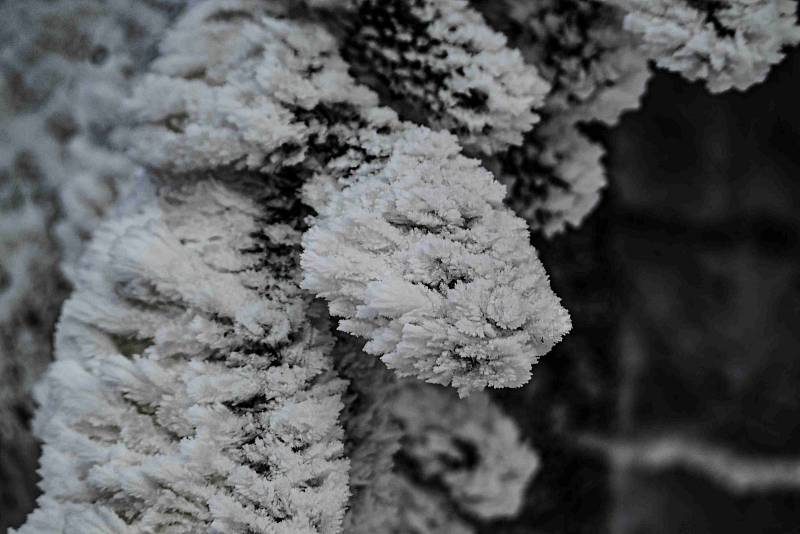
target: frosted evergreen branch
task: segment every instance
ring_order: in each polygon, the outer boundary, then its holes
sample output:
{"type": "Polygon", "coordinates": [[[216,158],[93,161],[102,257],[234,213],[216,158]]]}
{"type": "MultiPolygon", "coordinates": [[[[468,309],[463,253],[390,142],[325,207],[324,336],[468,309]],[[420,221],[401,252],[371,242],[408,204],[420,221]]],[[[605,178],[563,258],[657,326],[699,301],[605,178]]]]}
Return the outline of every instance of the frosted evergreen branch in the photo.
{"type": "Polygon", "coordinates": [[[378,85],[383,85],[404,105],[411,106],[425,123],[436,129],[446,129],[456,134],[464,146],[491,153],[520,144],[524,132],[530,130],[539,119],[534,109],[541,107],[549,88],[534,66],[525,65],[519,52],[506,46],[506,37],[492,30],[478,13],[463,0],[365,0],[360,2],[353,34],[348,47],[348,59],[368,77],[377,79],[378,85]]]}
{"type": "MultiPolygon", "coordinates": [[[[304,237],[303,286],[329,301],[331,314],[341,318],[339,329],[368,339],[364,351],[377,355],[401,376],[415,376],[421,380],[456,387],[462,395],[487,387],[517,387],[529,381],[531,366],[570,330],[569,317],[550,288],[547,276],[530,243],[526,224],[502,205],[506,189],[474,160],[461,156],[454,136],[414,127],[393,136],[387,134],[365,140],[364,150],[372,157],[353,170],[344,189],[334,192],[318,207],[319,217],[304,237]]],[[[326,198],[322,192],[308,196],[326,198]]]]}
{"type": "Polygon", "coordinates": [[[711,1],[665,0],[602,0],[610,5],[618,6],[625,12],[624,27],[640,39],[642,51],[660,67],[680,74],[690,80],[704,80],[710,91],[716,93],[732,89],[743,90],[764,80],[771,67],[783,60],[785,48],[800,43],[800,30],[796,0],[729,0],[711,1]]]}
{"type": "Polygon", "coordinates": [[[337,43],[333,36],[317,24],[281,18],[281,4],[250,0],[209,0],[192,5],[165,37],[150,72],[136,87],[127,107],[128,124],[117,129],[114,137],[118,146],[144,165],[163,171],[182,172],[227,166],[269,172],[321,159],[323,163],[331,157],[322,147],[341,144],[337,139],[351,136],[362,118],[358,112],[378,106],[377,96],[368,89],[355,83],[337,51],[337,43]]]}
{"type": "Polygon", "coordinates": [[[476,3],[493,26],[511,35],[510,45],[520,50],[526,62],[535,66],[540,74],[552,87],[546,98],[542,114],[562,122],[596,120],[611,125],[616,124],[620,115],[628,110],[637,108],[650,74],[646,59],[637,48],[637,40],[622,29],[622,16],[618,10],[593,0],[543,0],[532,2],[524,0],[503,0],[499,8],[496,1],[484,0],[476,3]]]}
{"type": "Polygon", "coordinates": [[[575,126],[580,123],[596,121],[611,125],[617,124],[621,114],[638,106],[650,75],[645,56],[638,50],[635,38],[622,29],[622,17],[619,10],[596,1],[584,0],[561,0],[529,2],[522,0],[505,0],[498,9],[497,2],[483,1],[477,4],[492,25],[512,36],[511,45],[520,49],[527,63],[533,64],[552,87],[541,111],[544,117],[542,123],[527,134],[521,147],[513,147],[506,153],[496,156],[486,164],[509,189],[509,205],[534,228],[550,238],[570,227],[578,227],[600,200],[600,191],[605,185],[605,170],[601,160],[604,151],[600,146],[588,140],[575,126]]]}
{"type": "Polygon", "coordinates": [[[343,458],[342,430],[338,423],[344,382],[335,377],[330,356],[331,342],[324,324],[316,326],[307,320],[308,300],[297,288],[296,259],[300,235],[289,222],[264,224],[271,214],[251,199],[265,196],[264,191],[247,194],[213,182],[204,181],[162,191],[158,197],[136,201],[99,229],[83,261],[74,295],[67,301],[58,327],[56,359],[36,393],[41,407],[35,419],[35,432],[44,442],[41,473],[43,494],[38,507],[19,532],[194,532],[339,533],[347,495],[347,460],[343,458]]]}

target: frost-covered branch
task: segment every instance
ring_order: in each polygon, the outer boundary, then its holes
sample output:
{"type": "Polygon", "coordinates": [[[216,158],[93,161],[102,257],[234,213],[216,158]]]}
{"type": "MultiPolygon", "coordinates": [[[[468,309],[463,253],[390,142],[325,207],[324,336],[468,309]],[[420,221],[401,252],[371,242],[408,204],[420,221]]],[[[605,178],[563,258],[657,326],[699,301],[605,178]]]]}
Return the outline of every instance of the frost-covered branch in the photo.
{"type": "Polygon", "coordinates": [[[306,199],[320,214],[304,241],[305,288],[330,301],[332,314],[343,317],[339,329],[367,338],[367,349],[400,373],[454,386],[464,393],[476,388],[522,386],[529,378],[531,365],[569,330],[569,318],[552,292],[522,222],[501,205],[505,189],[474,161],[461,156],[453,136],[400,122],[393,111],[378,106],[375,94],[351,80],[330,36],[319,26],[276,19],[252,1],[205,2],[193,7],[166,37],[154,68],[171,74],[148,76],[133,101],[138,123],[118,135],[129,142],[135,157],[155,168],[174,172],[225,166],[315,176],[306,189],[306,199]],[[408,273],[413,294],[398,293],[400,279],[408,273]],[[209,48],[199,53],[192,36],[199,33],[209,48]],[[175,98],[157,99],[155,95],[173,87],[175,98]],[[376,230],[394,233],[371,238],[376,230]],[[169,119],[179,117],[180,125],[170,126],[169,119]]]}
{"type": "Polygon", "coordinates": [[[35,421],[36,434],[45,442],[41,470],[44,495],[21,532],[197,532],[338,533],[347,497],[347,460],[343,458],[342,430],[337,421],[344,384],[332,371],[331,342],[324,324],[314,325],[308,318],[308,298],[298,290],[296,262],[300,234],[289,219],[273,223],[266,190],[233,190],[242,185],[239,179],[230,187],[207,181],[162,190],[158,198],[137,200],[99,229],[82,264],[75,292],[66,304],[58,327],[56,360],[37,392],[41,406],[35,421]]]}
{"type": "Polygon", "coordinates": [[[623,112],[637,107],[650,75],[646,60],[637,48],[635,39],[622,30],[622,17],[619,11],[594,0],[502,0],[498,8],[497,2],[485,0],[477,3],[492,25],[512,36],[510,44],[520,50],[526,62],[536,66],[541,75],[552,87],[546,98],[542,112],[546,117],[565,122],[590,121],[595,120],[614,125],[623,112]]]}
{"type": "Polygon", "coordinates": [[[689,80],[704,80],[711,91],[716,93],[732,89],[744,90],[764,80],[770,68],[784,58],[784,48],[800,43],[800,26],[798,22],[798,4],[793,0],[602,0],[610,5],[618,6],[626,13],[623,27],[640,38],[642,50],[661,67],[681,74],[689,80]]]}
{"type": "Polygon", "coordinates": [[[331,158],[324,149],[358,128],[359,111],[377,107],[377,96],[367,88],[357,85],[347,73],[347,64],[338,56],[336,39],[319,25],[280,18],[280,5],[254,0],[210,0],[193,5],[167,34],[149,74],[136,87],[128,106],[128,127],[119,127],[115,133],[116,143],[144,165],[174,172],[229,166],[266,172],[319,159],[331,158]]]}
{"type": "Polygon", "coordinates": [[[362,67],[366,76],[377,78],[377,82],[432,127],[446,129],[456,134],[466,147],[490,153],[521,143],[524,132],[529,131],[538,120],[535,109],[542,106],[549,87],[532,65],[525,65],[519,52],[506,46],[506,37],[490,28],[479,14],[463,0],[364,0],[359,2],[359,9],[348,49],[348,58],[357,67],[362,67]]]}
{"type": "Polygon", "coordinates": [[[386,364],[400,374],[455,387],[463,394],[486,387],[517,387],[528,381],[532,365],[570,330],[569,317],[550,288],[546,273],[529,243],[527,225],[502,205],[505,191],[478,162],[461,156],[453,135],[410,127],[389,144],[381,137],[363,140],[365,149],[372,157],[348,177],[348,185],[318,206],[319,217],[304,237],[304,287],[329,301],[332,315],[342,317],[338,328],[367,339],[366,352],[379,355],[386,364]]]}
{"type": "Polygon", "coordinates": [[[597,121],[610,125],[616,124],[621,114],[637,107],[650,75],[646,59],[636,47],[635,39],[622,29],[622,17],[618,10],[595,1],[585,0],[561,0],[529,2],[522,0],[506,0],[498,6],[496,2],[482,1],[477,4],[492,25],[512,36],[510,44],[520,49],[526,61],[535,66],[552,87],[542,108],[543,122],[526,135],[522,147],[513,147],[505,154],[499,154],[486,164],[509,189],[509,204],[536,229],[551,237],[571,226],[576,228],[600,201],[600,191],[605,185],[605,170],[601,161],[603,149],[585,137],[578,129],[579,123],[597,121]]]}

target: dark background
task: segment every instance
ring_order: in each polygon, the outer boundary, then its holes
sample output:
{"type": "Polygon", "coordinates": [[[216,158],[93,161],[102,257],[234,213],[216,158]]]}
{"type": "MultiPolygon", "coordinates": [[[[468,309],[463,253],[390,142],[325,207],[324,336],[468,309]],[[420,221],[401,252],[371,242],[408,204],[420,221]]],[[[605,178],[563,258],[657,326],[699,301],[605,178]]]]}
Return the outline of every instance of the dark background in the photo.
{"type": "Polygon", "coordinates": [[[608,186],[599,209],[586,220],[582,228],[550,241],[535,239],[555,289],[573,316],[573,331],[537,367],[532,382],[524,389],[496,394],[543,455],[543,468],[529,490],[527,507],[518,521],[485,525],[484,533],[550,533],[669,534],[800,533],[800,53],[794,51],[765,81],[747,91],[712,95],[700,84],[692,84],[675,75],[659,72],[653,77],[638,111],[627,113],[616,128],[589,127],[589,134],[607,147],[608,186]]]}

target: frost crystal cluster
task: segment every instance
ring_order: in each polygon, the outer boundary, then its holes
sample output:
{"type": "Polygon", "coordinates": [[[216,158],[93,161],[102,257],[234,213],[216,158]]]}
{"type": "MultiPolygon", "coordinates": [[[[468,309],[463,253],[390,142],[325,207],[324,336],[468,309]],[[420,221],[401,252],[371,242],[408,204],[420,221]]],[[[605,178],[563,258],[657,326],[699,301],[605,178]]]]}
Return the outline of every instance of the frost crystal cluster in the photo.
{"type": "Polygon", "coordinates": [[[324,324],[309,319],[309,299],[298,288],[293,267],[300,236],[288,221],[272,224],[262,205],[215,182],[201,181],[161,192],[158,199],[136,201],[98,230],[86,254],[74,293],[66,303],[57,329],[56,358],[36,394],[41,407],[34,424],[43,441],[43,496],[38,509],[19,532],[261,532],[265,533],[338,532],[347,498],[348,461],[343,457],[343,432],[338,420],[344,383],[332,370],[331,339],[324,324]]]}
{"type": "Polygon", "coordinates": [[[529,381],[531,365],[570,329],[569,317],[549,287],[547,276],[529,242],[527,225],[502,204],[506,189],[475,161],[461,156],[452,135],[411,128],[395,140],[385,161],[365,166],[350,177],[352,182],[322,207],[317,221],[304,238],[304,287],[330,301],[331,315],[344,317],[338,328],[369,339],[364,351],[382,356],[382,360],[402,376],[415,376],[427,382],[451,385],[463,394],[486,387],[517,387],[529,381]]]}
{"type": "Polygon", "coordinates": [[[604,0],[612,5],[619,6],[625,14],[624,29],[641,39],[643,52],[663,68],[680,73],[690,80],[704,80],[711,92],[720,92],[733,88],[743,90],[756,83],[763,81],[772,66],[783,60],[785,47],[800,43],[800,30],[797,19],[797,2],[792,0],[604,0]]]}
{"type": "Polygon", "coordinates": [[[539,119],[534,109],[541,107],[550,86],[539,76],[536,65],[524,63],[519,51],[506,46],[506,37],[490,28],[479,14],[464,0],[367,0],[359,3],[358,17],[350,49],[361,64],[369,65],[368,70],[387,86],[393,96],[406,100],[435,127],[448,129],[457,135],[465,145],[490,153],[521,143],[523,133],[529,130],[539,119]]]}
{"type": "Polygon", "coordinates": [[[0,474],[17,481],[36,447],[28,426],[32,384],[36,381],[33,432],[42,445],[40,499],[18,532],[109,533],[473,533],[481,522],[511,518],[525,506],[526,488],[535,483],[541,459],[485,389],[524,386],[534,366],[573,326],[530,240],[531,230],[549,238],[585,222],[606,183],[601,147],[584,133],[587,123],[616,124],[621,114],[637,106],[650,74],[649,63],[704,81],[713,92],[756,84],[800,37],[795,0],[539,0],[147,0],[33,0],[0,3],[0,118],[0,449],[0,474]]]}

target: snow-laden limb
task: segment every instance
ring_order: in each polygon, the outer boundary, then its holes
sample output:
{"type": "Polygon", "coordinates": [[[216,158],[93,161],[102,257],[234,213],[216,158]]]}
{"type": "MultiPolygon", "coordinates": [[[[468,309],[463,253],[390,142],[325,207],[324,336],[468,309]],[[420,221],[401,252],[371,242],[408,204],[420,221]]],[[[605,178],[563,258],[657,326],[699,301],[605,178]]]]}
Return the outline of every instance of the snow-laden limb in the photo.
{"type": "Polygon", "coordinates": [[[393,472],[395,455],[400,446],[400,430],[390,408],[396,400],[397,386],[395,376],[373,357],[364,354],[354,337],[342,335],[337,341],[333,354],[336,369],[341,377],[348,380],[348,388],[343,397],[345,405],[341,418],[345,433],[345,452],[350,462],[349,478],[351,494],[343,527],[344,534],[369,534],[390,532],[390,525],[399,524],[399,497],[393,472]]]}
{"type": "Polygon", "coordinates": [[[493,0],[483,0],[477,5],[486,15],[490,23],[510,35],[511,44],[520,50],[526,62],[536,66],[542,77],[553,86],[546,99],[542,113],[549,117],[557,115],[558,120],[587,121],[597,120],[610,125],[614,125],[624,111],[637,108],[650,74],[646,58],[636,47],[636,40],[622,29],[622,15],[618,10],[593,0],[506,0],[499,5],[493,0]]]}
{"type": "Polygon", "coordinates": [[[466,399],[460,399],[450,390],[437,386],[406,382],[391,407],[403,430],[403,445],[399,455],[415,470],[417,480],[435,487],[445,488],[449,498],[462,513],[486,520],[512,517],[518,513],[522,505],[528,484],[539,468],[539,456],[522,441],[515,423],[496,406],[485,392],[475,394],[466,399]]]}
{"type": "MultiPolygon", "coordinates": [[[[401,166],[425,159],[414,172],[438,174],[419,178],[433,194],[459,198],[466,216],[480,220],[472,233],[460,214],[441,239],[408,229],[403,247],[374,255],[380,264],[393,264],[386,282],[362,277],[362,301],[380,289],[387,312],[360,322],[361,317],[346,316],[339,328],[369,338],[369,351],[381,355],[392,368],[442,383],[452,383],[464,392],[474,388],[518,386],[528,381],[531,364],[569,330],[568,318],[549,288],[543,269],[528,243],[524,224],[501,207],[503,188],[471,160],[459,156],[454,138],[399,122],[394,111],[377,106],[377,96],[351,79],[331,37],[320,26],[278,19],[262,11],[262,4],[245,0],[209,1],[195,5],[167,36],[154,67],[174,74],[151,76],[138,90],[139,116],[151,118],[122,133],[145,164],[148,153],[154,156],[148,165],[164,170],[182,171],[228,166],[258,170],[289,168],[298,177],[310,170],[316,173],[315,186],[307,189],[307,201],[329,220],[342,216],[356,224],[344,199],[356,200],[361,191],[378,188],[387,195],[401,194],[401,166]],[[445,274],[441,267],[429,278],[456,285],[439,293],[429,290],[437,302],[415,315],[389,311],[393,278],[410,269],[423,270],[424,266],[409,265],[406,252],[415,249],[418,255],[465,255],[451,267],[465,272],[445,274]],[[439,354],[416,354],[415,344],[425,344],[428,335],[439,354]],[[481,290],[484,302],[475,310],[464,292],[481,290]],[[500,310],[505,293],[514,293],[514,310],[500,310]],[[494,201],[479,200],[475,209],[469,196],[482,197],[486,187],[494,201]],[[156,123],[179,115],[181,127],[156,123]],[[209,48],[197,54],[197,31],[209,48]],[[178,102],[156,97],[170,88],[178,102]],[[462,171],[477,178],[467,186],[459,175],[462,171]],[[482,312],[489,308],[487,319],[463,316],[482,312]],[[461,276],[482,278],[454,284],[461,276]],[[441,252],[421,252],[432,247],[442,248],[441,252]],[[184,102],[196,102],[195,108],[184,108],[184,102]],[[515,251],[506,262],[506,247],[515,251]],[[389,337],[399,336],[393,348],[389,337]],[[162,89],[145,95],[159,84],[162,89]],[[338,189],[350,183],[345,194],[338,189]]],[[[336,298],[337,285],[350,276],[347,271],[314,274],[327,263],[307,262],[307,288],[322,296],[336,298]]],[[[323,223],[308,242],[322,248],[306,254],[332,256],[344,266],[352,260],[349,249],[335,250],[340,237],[323,223]]],[[[419,221],[420,230],[440,223],[419,221]]],[[[405,295],[395,295],[401,309],[405,295]]]]}
{"type": "Polygon", "coordinates": [[[425,123],[436,129],[447,129],[458,135],[464,145],[489,154],[521,143],[524,132],[531,129],[538,119],[535,109],[541,106],[549,88],[534,66],[525,64],[519,52],[507,46],[505,36],[492,30],[479,13],[469,7],[465,0],[365,0],[360,2],[351,41],[348,45],[349,59],[369,77],[373,77],[404,105],[410,106],[425,123]]]}
{"type": "Polygon", "coordinates": [[[487,166],[501,182],[508,186],[508,203],[517,214],[527,220],[533,230],[541,231],[546,237],[552,237],[571,227],[577,228],[599,202],[602,189],[606,186],[605,171],[602,161],[604,151],[602,147],[586,138],[575,125],[567,121],[551,120],[528,135],[523,146],[513,148],[501,156],[487,161],[487,166]]]}
{"type": "Polygon", "coordinates": [[[299,233],[288,216],[275,223],[267,203],[268,187],[235,191],[234,186],[193,179],[193,183],[162,189],[157,198],[142,191],[98,230],[82,262],[74,294],[65,305],[56,335],[57,359],[36,391],[40,406],[34,429],[45,445],[40,470],[44,495],[20,533],[162,532],[181,533],[200,532],[339,533],[347,496],[347,460],[343,458],[343,433],[338,421],[345,383],[333,373],[330,352],[332,342],[325,324],[315,325],[308,317],[308,298],[297,288],[299,233]]]}
{"type": "Polygon", "coordinates": [[[707,1],[685,0],[602,0],[608,4],[618,6],[625,12],[624,28],[640,38],[642,50],[662,68],[679,73],[690,80],[704,80],[709,90],[716,93],[732,89],[743,90],[764,80],[771,67],[784,59],[784,48],[800,43],[800,32],[796,0],[725,0],[707,1]]]}
{"type": "Polygon", "coordinates": [[[368,339],[365,352],[376,354],[401,376],[415,376],[423,381],[454,386],[462,395],[487,387],[518,387],[530,380],[531,366],[570,330],[570,318],[550,288],[548,278],[531,244],[526,223],[502,205],[506,189],[474,160],[462,156],[453,135],[412,126],[396,134],[365,139],[365,151],[374,155],[350,174],[343,190],[332,192],[316,206],[320,215],[305,236],[302,263],[305,276],[303,286],[329,301],[331,314],[342,318],[338,329],[368,339]]]}
{"type": "Polygon", "coordinates": [[[320,25],[280,18],[280,4],[253,0],[205,0],[190,7],[162,41],[158,58],[153,63],[149,73],[136,87],[128,105],[128,124],[115,130],[115,142],[137,161],[149,167],[178,172],[227,166],[266,171],[303,162],[319,156],[314,148],[328,143],[328,139],[350,134],[356,126],[350,123],[359,118],[353,109],[377,107],[377,96],[367,88],[356,84],[347,71],[347,65],[338,54],[336,39],[320,25]]]}
{"type": "Polygon", "coordinates": [[[541,75],[553,86],[542,109],[543,122],[525,136],[523,144],[487,161],[487,166],[501,181],[509,186],[509,204],[537,230],[550,238],[570,227],[578,227],[600,200],[600,192],[605,184],[605,170],[601,161],[603,149],[585,137],[575,125],[596,120],[609,125],[616,125],[622,113],[637,107],[650,75],[646,58],[636,47],[636,40],[622,29],[622,15],[620,10],[593,0],[544,0],[540,1],[506,0],[500,3],[484,0],[477,4],[492,25],[511,36],[511,44],[520,49],[527,62],[537,66],[541,75]]]}

